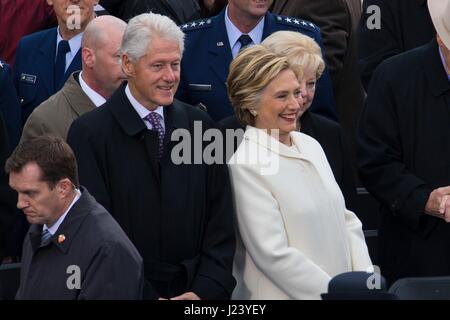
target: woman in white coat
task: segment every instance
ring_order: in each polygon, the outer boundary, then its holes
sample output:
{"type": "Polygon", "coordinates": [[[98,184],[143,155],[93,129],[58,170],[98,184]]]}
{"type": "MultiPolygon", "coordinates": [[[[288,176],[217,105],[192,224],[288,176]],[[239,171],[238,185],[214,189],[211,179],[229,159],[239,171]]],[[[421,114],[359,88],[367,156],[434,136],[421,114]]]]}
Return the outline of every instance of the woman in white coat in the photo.
{"type": "Polygon", "coordinates": [[[235,197],[238,228],[238,244],[235,260],[234,274],[238,283],[233,294],[233,299],[320,299],[320,294],[326,292],[329,280],[334,276],[343,272],[369,270],[372,266],[362,230],[362,224],[354,214],[346,209],[343,197],[321,147],[317,141],[306,135],[296,131],[298,118],[303,101],[300,90],[301,69],[297,66],[290,65],[286,57],[273,53],[260,44],[242,51],[232,63],[227,81],[229,96],[238,119],[246,128],[244,139],[229,162],[235,197]]]}

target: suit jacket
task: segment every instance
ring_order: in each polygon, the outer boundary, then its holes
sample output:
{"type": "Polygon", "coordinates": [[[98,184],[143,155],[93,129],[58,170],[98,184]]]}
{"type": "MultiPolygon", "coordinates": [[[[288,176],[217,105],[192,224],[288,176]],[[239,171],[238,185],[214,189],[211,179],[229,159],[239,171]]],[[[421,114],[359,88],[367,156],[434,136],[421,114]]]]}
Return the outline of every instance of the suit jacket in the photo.
{"type": "Polygon", "coordinates": [[[361,14],[361,0],[298,0],[294,1],[282,0],[275,0],[273,11],[279,14],[307,19],[318,25],[321,31],[324,47],[324,57],[330,72],[339,121],[344,131],[349,143],[348,151],[351,156],[347,158],[353,162],[352,174],[355,174],[356,161],[355,161],[356,135],[357,122],[364,103],[365,93],[361,83],[357,60],[357,54],[356,33],[361,14]]]}
{"type": "MultiPolygon", "coordinates": [[[[13,78],[22,108],[22,118],[24,123],[33,110],[44,101],[59,90],[54,83],[54,70],[56,58],[56,48],[57,28],[53,28],[25,36],[19,43],[16,56],[16,62],[13,71],[13,78]]],[[[79,50],[65,73],[64,83],[72,73],[81,69],[81,50],[79,50]]]]}
{"type": "Polygon", "coordinates": [[[435,30],[428,11],[426,0],[364,0],[363,5],[363,13],[358,28],[358,63],[360,68],[362,83],[367,91],[372,75],[376,68],[381,62],[390,57],[428,43],[435,35],[435,30]],[[373,24],[373,12],[368,13],[368,7],[375,5],[380,8],[380,13],[381,23],[379,29],[369,29],[367,25],[368,19],[373,24]]]}
{"type": "Polygon", "coordinates": [[[11,76],[10,70],[7,64],[0,60],[0,111],[4,119],[8,136],[9,147],[13,150],[18,143],[21,135],[22,129],[21,108],[17,97],[16,92],[11,76]]]}
{"type": "Polygon", "coordinates": [[[229,163],[235,197],[238,228],[241,239],[235,257],[235,273],[238,283],[233,297],[239,299],[320,299],[320,294],[326,292],[329,280],[335,275],[349,271],[366,270],[372,265],[365,242],[361,223],[353,213],[345,209],[344,199],[322,149],[316,140],[299,132],[290,132],[294,146],[290,148],[271,137],[263,130],[248,126],[243,141],[229,163]]]}
{"type": "Polygon", "coordinates": [[[450,84],[439,54],[437,41],[433,40],[429,44],[389,59],[382,63],[374,74],[368,93],[367,105],[362,115],[359,130],[359,168],[361,178],[366,188],[381,204],[381,223],[378,236],[380,243],[379,253],[381,270],[389,282],[405,277],[414,277],[448,275],[450,271],[450,225],[443,220],[424,213],[426,203],[432,190],[439,187],[450,185],[450,93],[450,84]]]}
{"type": "MultiPolygon", "coordinates": [[[[147,281],[154,288],[147,293],[149,297],[171,297],[191,290],[204,299],[222,299],[230,296],[235,284],[231,271],[234,250],[233,213],[230,182],[226,165],[214,164],[176,164],[171,159],[173,154],[180,154],[177,141],[170,141],[171,135],[194,133],[194,121],[205,130],[214,126],[206,113],[178,101],[164,108],[166,134],[163,158],[158,162],[158,140],[156,131],[149,130],[130,103],[122,85],[103,106],[84,115],[74,121],[68,135],[68,141],[75,153],[79,164],[80,180],[90,189],[97,200],[109,210],[122,227],[143,256],[147,281]]],[[[182,153],[197,156],[202,145],[191,144],[193,150],[186,150],[182,153]]],[[[204,132],[196,127],[197,134],[204,132]]]]}
{"type": "MultiPolygon", "coordinates": [[[[300,119],[301,123],[300,132],[308,135],[317,140],[323,149],[334,175],[335,179],[339,186],[343,194],[347,208],[353,211],[356,206],[356,190],[353,175],[353,168],[349,159],[348,147],[339,124],[322,116],[312,113],[308,109],[300,119]]],[[[227,147],[229,143],[233,143],[233,154],[242,140],[237,139],[233,142],[228,142],[226,131],[228,129],[236,130],[237,129],[244,129],[235,116],[231,116],[220,121],[219,123],[222,128],[227,147]]],[[[232,154],[226,160],[228,161],[232,154]]]]}
{"type": "MultiPolygon", "coordinates": [[[[227,95],[226,83],[230,64],[232,60],[232,55],[225,24],[225,8],[220,14],[214,17],[186,24],[180,27],[186,34],[186,48],[184,52],[181,68],[181,79],[177,94],[177,98],[193,105],[201,103],[206,106],[209,114],[216,122],[235,113],[227,95]]],[[[267,11],[264,24],[263,39],[275,32],[281,30],[288,30],[300,32],[314,39],[317,43],[322,44],[319,28],[308,21],[286,17],[277,16],[267,11]]],[[[326,69],[317,86],[316,97],[311,108],[314,111],[332,119],[337,119],[331,83],[328,72],[326,69]]]]}
{"type": "Polygon", "coordinates": [[[86,189],[82,188],[82,195],[69,211],[63,222],[47,244],[41,245],[42,225],[32,225],[24,242],[20,280],[20,285],[15,299],[75,300],[104,299],[141,299],[144,281],[142,259],[138,252],[117,223],[105,209],[90,195],[86,189]],[[69,267],[74,266],[79,267],[81,278],[80,289],[70,289],[67,284],[75,283],[69,278],[76,275],[69,267]],[[65,240],[60,240],[63,235],[65,240]]]}
{"type": "Polygon", "coordinates": [[[96,108],[95,105],[84,92],[81,87],[79,81],[80,72],[74,72],[69,78],[62,89],[38,106],[31,114],[24,126],[22,137],[22,141],[34,138],[42,135],[49,134],[60,137],[66,140],[69,129],[73,121],[81,115],[96,108]]]}

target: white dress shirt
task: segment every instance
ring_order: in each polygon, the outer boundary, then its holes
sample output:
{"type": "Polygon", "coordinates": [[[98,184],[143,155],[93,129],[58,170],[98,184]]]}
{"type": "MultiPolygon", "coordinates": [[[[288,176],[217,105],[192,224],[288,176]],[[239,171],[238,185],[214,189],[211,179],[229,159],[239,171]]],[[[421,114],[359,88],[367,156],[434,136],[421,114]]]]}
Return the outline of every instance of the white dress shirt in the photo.
{"type": "Polygon", "coordinates": [[[57,231],[60,225],[61,225],[65,218],[67,214],[73,206],[78,200],[81,196],[81,193],[79,189],[75,189],[76,193],[76,195],[75,197],[67,209],[53,225],[49,229],[48,226],[45,224],[44,223],[43,230],[44,231],[48,229],[49,233],[53,236],[57,231]]]}
{"type": "MultiPolygon", "coordinates": [[[[239,52],[241,45],[238,40],[243,33],[235,26],[229,18],[228,13],[228,7],[227,5],[225,15],[225,24],[228,37],[233,58],[235,58],[239,52]]],[[[264,26],[265,16],[261,20],[248,34],[252,40],[252,44],[260,44],[262,41],[264,26]]]]}
{"type": "Polygon", "coordinates": [[[80,85],[83,91],[89,98],[94,104],[97,108],[98,107],[102,105],[106,102],[106,99],[95,91],[84,81],[82,76],[82,72],[80,72],[79,77],[80,85]]]}
{"type": "Polygon", "coordinates": [[[125,93],[128,99],[133,107],[139,115],[140,117],[144,122],[149,130],[153,129],[151,124],[147,121],[144,118],[148,116],[151,112],[155,112],[159,114],[161,126],[165,129],[164,116],[163,108],[164,107],[160,106],[155,109],[156,110],[150,111],[135,99],[131,92],[129,88],[129,87],[128,83],[125,89],[125,93]]]}

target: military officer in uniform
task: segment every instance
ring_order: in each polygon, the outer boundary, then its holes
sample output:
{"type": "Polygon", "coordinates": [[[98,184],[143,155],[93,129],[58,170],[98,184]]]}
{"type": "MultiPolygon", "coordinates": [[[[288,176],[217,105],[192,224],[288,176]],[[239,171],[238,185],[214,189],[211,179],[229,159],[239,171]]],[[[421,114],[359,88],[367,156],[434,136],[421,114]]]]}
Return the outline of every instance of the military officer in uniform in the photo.
{"type": "MultiPolygon", "coordinates": [[[[232,60],[238,53],[241,48],[247,45],[258,44],[271,33],[281,30],[288,30],[300,32],[312,38],[322,47],[322,42],[319,28],[311,22],[296,18],[277,16],[268,11],[272,1],[268,0],[256,3],[245,0],[229,0],[228,5],[219,15],[209,18],[188,23],[181,26],[186,35],[186,48],[183,56],[180,85],[177,94],[177,98],[192,105],[199,105],[207,109],[210,116],[216,121],[220,120],[234,114],[233,109],[230,104],[225,83],[228,75],[228,69],[232,60]]],[[[337,121],[331,81],[327,69],[317,83],[316,95],[311,110],[337,121]]]]}
{"type": "Polygon", "coordinates": [[[82,0],[78,1],[56,0],[46,0],[53,7],[58,21],[58,27],[34,33],[21,39],[19,43],[16,55],[16,60],[13,71],[13,76],[18,95],[22,108],[22,118],[24,123],[35,107],[60,90],[71,73],[81,69],[81,42],[82,34],[87,25],[95,16],[94,7],[99,0],[82,0]]]}

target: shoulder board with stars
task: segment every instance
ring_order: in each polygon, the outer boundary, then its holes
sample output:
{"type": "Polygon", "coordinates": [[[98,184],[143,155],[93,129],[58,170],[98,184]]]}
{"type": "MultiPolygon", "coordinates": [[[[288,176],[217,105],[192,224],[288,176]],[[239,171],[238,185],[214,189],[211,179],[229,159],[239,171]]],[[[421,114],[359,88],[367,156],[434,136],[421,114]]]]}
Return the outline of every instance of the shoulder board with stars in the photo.
{"type": "Polygon", "coordinates": [[[309,21],[298,18],[285,16],[281,16],[277,15],[276,18],[277,23],[285,24],[286,25],[299,27],[308,28],[315,30],[316,30],[320,29],[316,25],[309,21]]]}
{"type": "Polygon", "coordinates": [[[203,19],[189,22],[181,25],[179,26],[181,30],[185,32],[186,31],[195,30],[204,28],[209,27],[212,25],[212,20],[209,18],[205,19],[203,19]]]}

